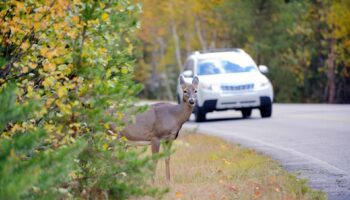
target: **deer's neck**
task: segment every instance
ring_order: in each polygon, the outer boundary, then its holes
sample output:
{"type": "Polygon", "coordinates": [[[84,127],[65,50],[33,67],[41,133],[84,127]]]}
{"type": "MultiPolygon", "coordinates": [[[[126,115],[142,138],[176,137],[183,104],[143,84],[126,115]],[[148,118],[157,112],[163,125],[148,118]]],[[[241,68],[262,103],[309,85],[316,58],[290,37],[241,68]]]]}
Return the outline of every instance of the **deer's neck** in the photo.
{"type": "Polygon", "coordinates": [[[184,102],[181,102],[181,104],[176,105],[176,110],[175,114],[177,119],[178,119],[178,121],[181,125],[186,122],[189,118],[192,112],[193,107],[188,104],[184,102]]]}

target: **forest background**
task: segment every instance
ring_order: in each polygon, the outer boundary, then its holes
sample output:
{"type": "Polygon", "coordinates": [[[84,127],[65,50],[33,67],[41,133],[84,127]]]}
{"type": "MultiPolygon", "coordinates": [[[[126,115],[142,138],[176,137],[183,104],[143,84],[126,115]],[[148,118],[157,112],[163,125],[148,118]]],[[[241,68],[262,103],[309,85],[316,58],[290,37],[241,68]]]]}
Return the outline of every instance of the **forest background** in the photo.
{"type": "Polygon", "coordinates": [[[350,81],[349,77],[350,67],[350,2],[345,0],[312,0],[308,1],[294,0],[277,0],[273,1],[261,0],[250,0],[246,1],[234,0],[181,0],[173,1],[151,0],[143,0],[143,13],[141,19],[141,28],[138,33],[139,43],[137,47],[139,59],[137,63],[135,80],[144,84],[143,97],[157,99],[175,100],[176,80],[186,58],[192,51],[222,48],[241,48],[248,52],[258,64],[268,65],[269,69],[269,77],[274,87],[276,102],[292,102],[317,103],[321,102],[334,103],[350,103],[350,81]]]}

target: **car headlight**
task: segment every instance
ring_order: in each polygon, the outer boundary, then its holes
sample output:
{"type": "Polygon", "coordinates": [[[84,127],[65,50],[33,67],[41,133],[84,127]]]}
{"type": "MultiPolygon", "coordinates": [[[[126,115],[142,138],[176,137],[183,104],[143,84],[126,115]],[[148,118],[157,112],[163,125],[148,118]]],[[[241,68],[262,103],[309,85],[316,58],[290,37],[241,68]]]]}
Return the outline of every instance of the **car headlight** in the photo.
{"type": "Polygon", "coordinates": [[[203,89],[210,90],[216,92],[220,91],[221,89],[221,88],[220,84],[211,83],[213,84],[211,84],[203,83],[202,86],[203,89]]]}

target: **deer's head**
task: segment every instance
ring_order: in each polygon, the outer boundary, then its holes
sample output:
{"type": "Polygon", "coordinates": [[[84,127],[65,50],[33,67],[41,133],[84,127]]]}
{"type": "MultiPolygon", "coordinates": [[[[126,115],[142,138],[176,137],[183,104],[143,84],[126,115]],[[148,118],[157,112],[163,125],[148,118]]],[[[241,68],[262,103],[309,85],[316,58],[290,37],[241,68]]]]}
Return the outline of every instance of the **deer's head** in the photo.
{"type": "Polygon", "coordinates": [[[182,88],[183,92],[183,102],[188,103],[191,107],[195,106],[197,95],[197,90],[199,82],[199,80],[197,76],[194,77],[191,84],[186,83],[183,76],[180,76],[180,84],[182,88]]]}

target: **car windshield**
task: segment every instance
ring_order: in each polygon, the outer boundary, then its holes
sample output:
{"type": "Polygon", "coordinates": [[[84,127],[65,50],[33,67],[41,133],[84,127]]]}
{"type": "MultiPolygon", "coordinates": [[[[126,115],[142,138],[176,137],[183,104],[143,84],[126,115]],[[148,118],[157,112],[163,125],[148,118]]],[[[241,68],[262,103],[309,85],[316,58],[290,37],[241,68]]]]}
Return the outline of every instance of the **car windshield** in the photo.
{"type": "Polygon", "coordinates": [[[217,74],[236,73],[256,71],[257,71],[257,68],[253,65],[249,65],[247,66],[238,64],[233,62],[229,60],[217,59],[206,59],[202,60],[199,60],[198,66],[198,70],[197,74],[200,75],[212,75],[217,74]]]}

